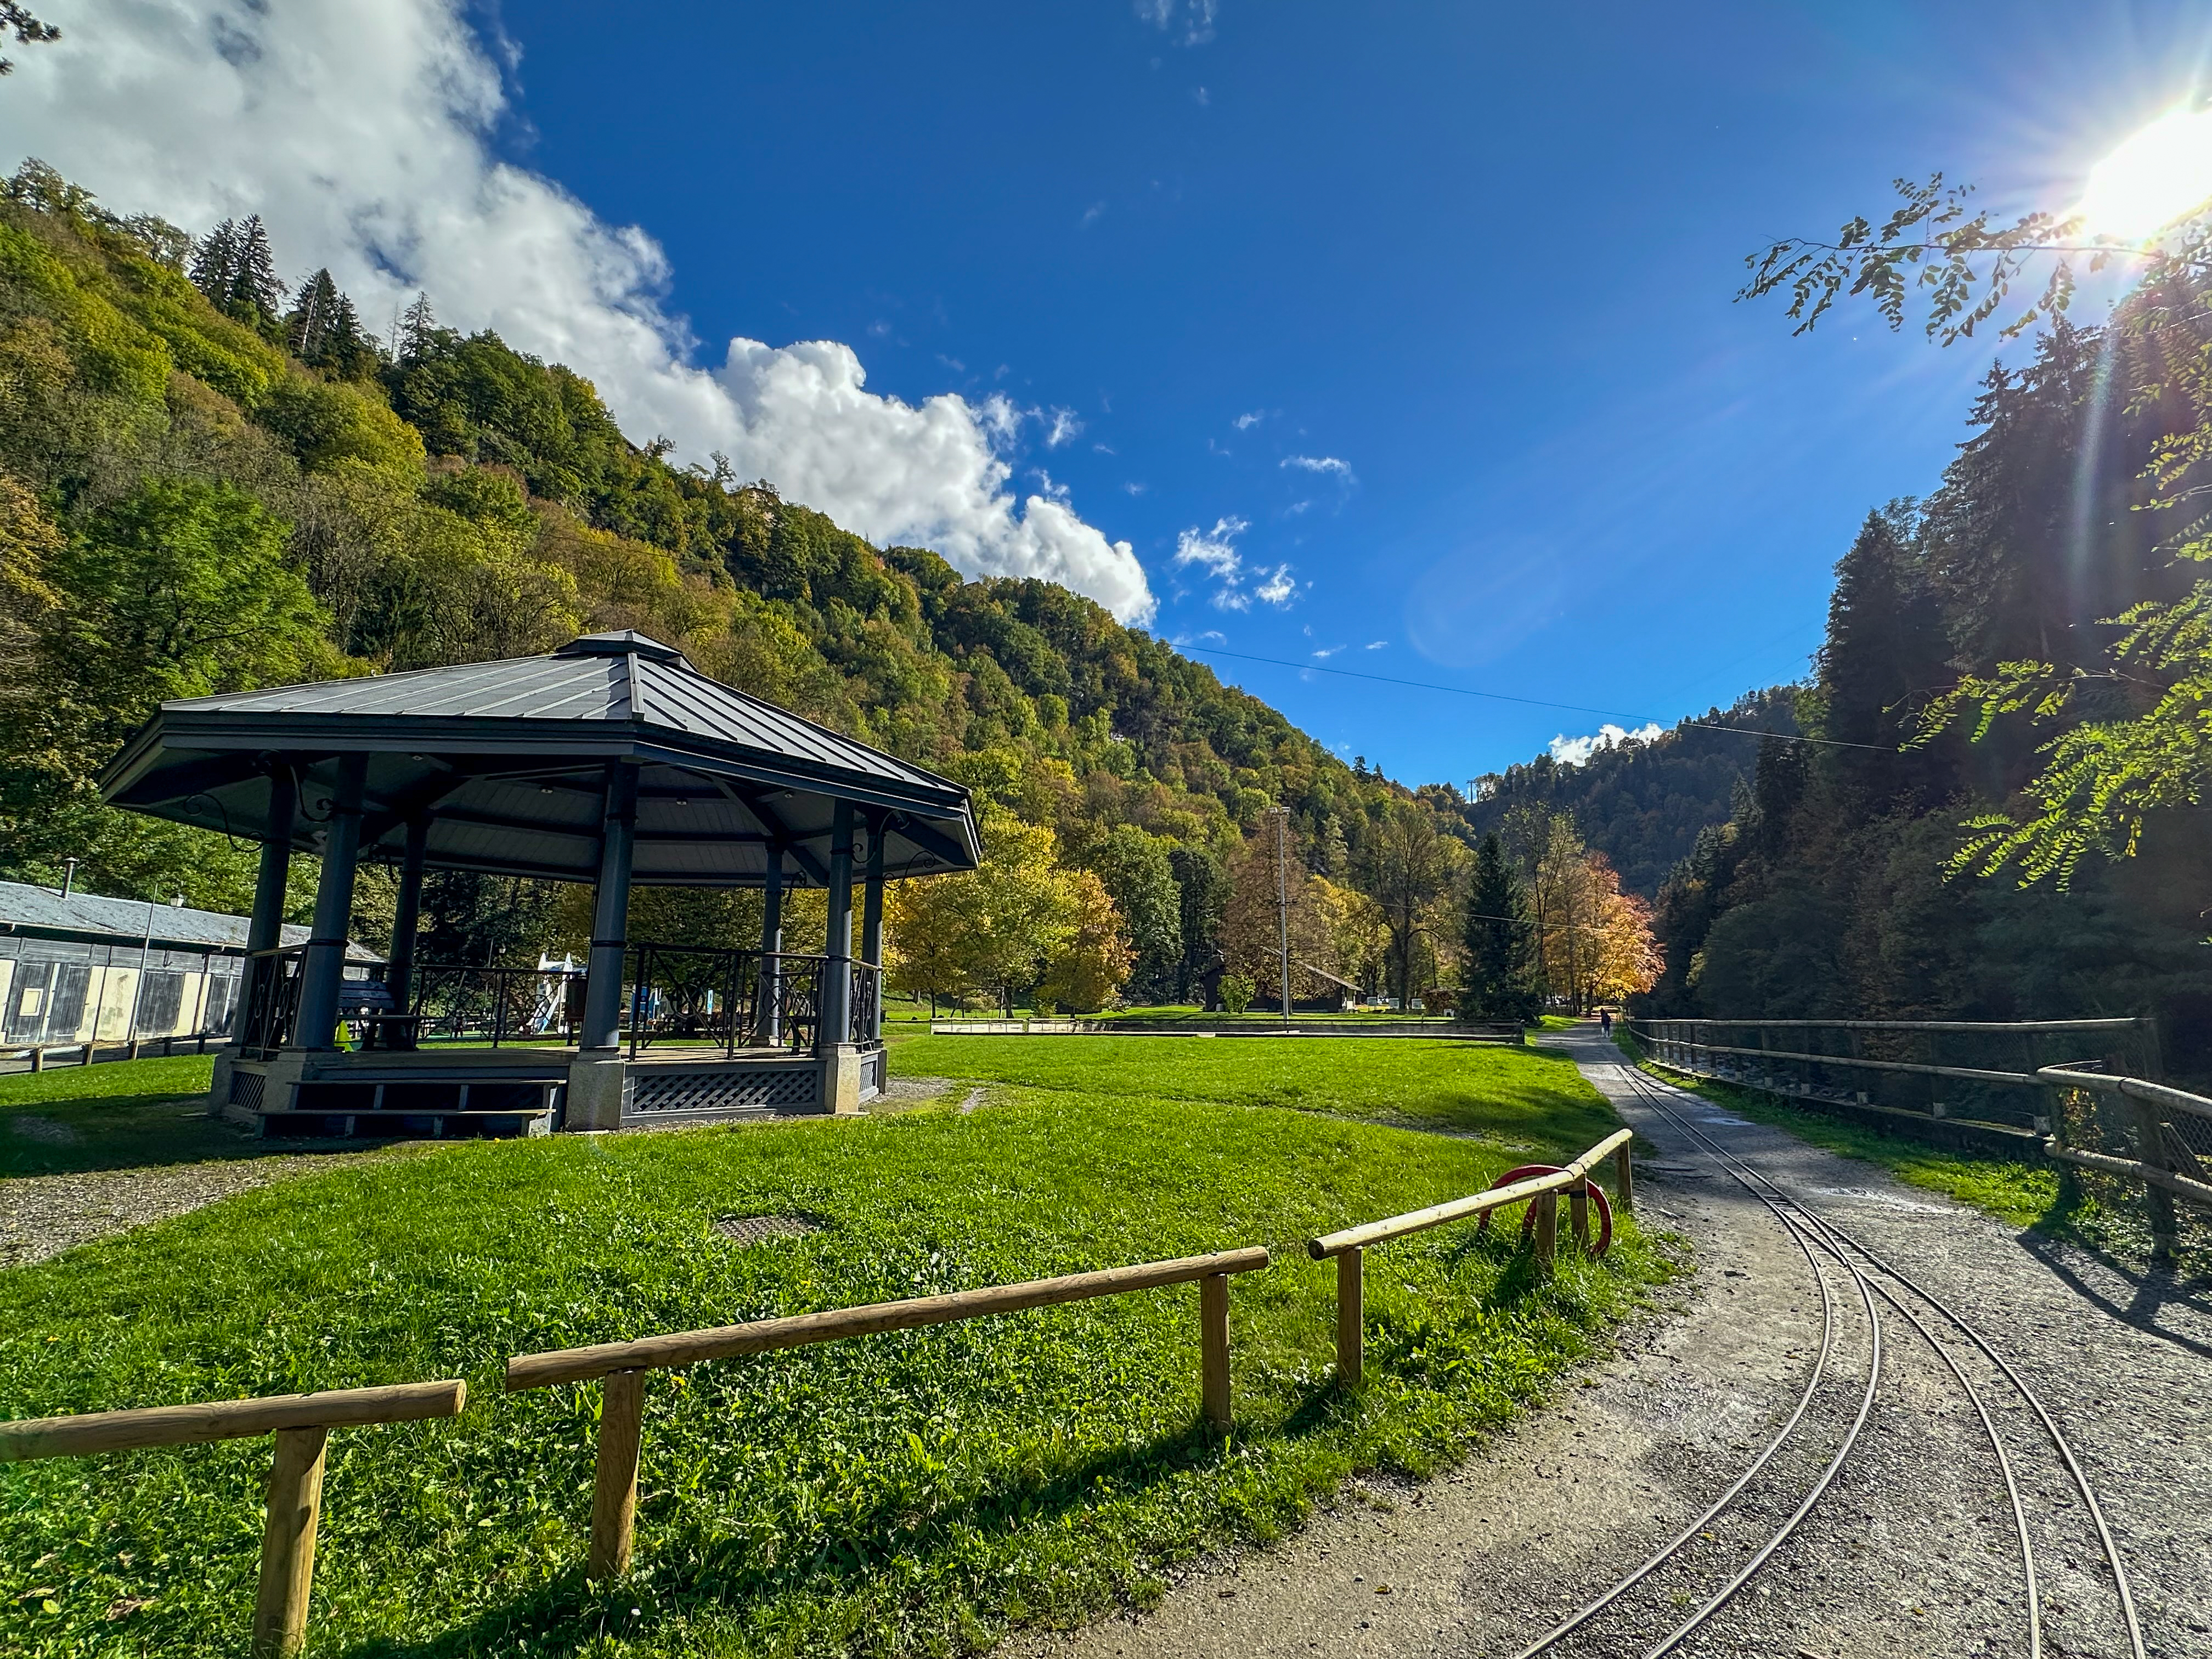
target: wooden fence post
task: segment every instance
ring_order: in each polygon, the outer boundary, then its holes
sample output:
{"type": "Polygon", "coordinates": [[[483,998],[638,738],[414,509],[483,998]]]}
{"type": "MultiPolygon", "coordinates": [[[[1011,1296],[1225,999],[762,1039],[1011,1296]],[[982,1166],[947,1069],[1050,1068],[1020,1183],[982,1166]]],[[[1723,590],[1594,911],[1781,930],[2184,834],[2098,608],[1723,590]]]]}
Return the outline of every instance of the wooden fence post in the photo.
{"type": "Polygon", "coordinates": [[[1631,1160],[1631,1144],[1624,1143],[1613,1153],[1615,1170],[1618,1206],[1625,1215],[1633,1210],[1633,1180],[1631,1160]]]}
{"type": "Polygon", "coordinates": [[[1534,1238],[1535,1255],[1540,1274],[1548,1277],[1553,1268],[1555,1259],[1557,1222],[1557,1190],[1542,1192],[1534,1201],[1535,1212],[1534,1238]]]}
{"type": "Polygon", "coordinates": [[[1336,1352],[1339,1385],[1342,1387],[1357,1387],[1364,1376],[1364,1252],[1356,1245],[1341,1251],[1336,1257],[1337,1303],[1336,1352]]]}
{"type": "Polygon", "coordinates": [[[322,1426],[277,1430],[269,1486],[261,1567],[250,1644],[255,1659],[290,1659],[302,1649],[312,1584],[327,1433],[322,1426]]]}
{"type": "Polygon", "coordinates": [[[604,1379],[587,1576],[594,1582],[618,1577],[628,1571],[631,1559],[641,1442],[641,1419],[645,1372],[635,1370],[610,1372],[604,1379]]]}
{"type": "MultiPolygon", "coordinates": [[[[2173,1258],[2179,1232],[2172,1194],[2156,1183],[2144,1182],[2148,1216],[2152,1236],[2154,1261],[2169,1264],[2173,1258]]],[[[2141,1162],[2159,1171],[2170,1171],[2172,1164],[2165,1147],[2165,1127],[2160,1109],[2149,1101],[2130,1100],[2141,1162]]]]}
{"type": "Polygon", "coordinates": [[[1200,1279],[1202,1358],[1202,1393],[1205,1414],[1212,1425],[1226,1431],[1231,1421],[1229,1322],[1229,1281],[1226,1274],[1210,1274],[1200,1279]]]}
{"type": "Polygon", "coordinates": [[[1578,1183],[1570,1193],[1570,1224],[1571,1235],[1579,1245],[1586,1249],[1589,1241],[1589,1204],[1586,1187],[1578,1183]]]}

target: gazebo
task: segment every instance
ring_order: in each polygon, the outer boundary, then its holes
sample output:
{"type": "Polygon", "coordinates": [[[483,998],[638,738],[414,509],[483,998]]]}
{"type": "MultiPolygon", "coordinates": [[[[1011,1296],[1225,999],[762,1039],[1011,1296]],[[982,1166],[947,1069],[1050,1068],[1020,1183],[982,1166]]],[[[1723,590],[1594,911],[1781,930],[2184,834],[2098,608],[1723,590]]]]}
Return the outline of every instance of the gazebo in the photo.
{"type": "Polygon", "coordinates": [[[975,868],[980,856],[967,789],[706,677],[674,648],[630,631],[586,635],[546,655],[169,702],[131,739],[101,779],[112,805],[262,842],[238,1023],[216,1066],[212,1106],[234,1119],[284,1133],[458,1134],[611,1128],[653,1122],[853,1109],[883,1085],[879,946],[884,880],[975,868]],[[587,965],[494,968],[416,961],[422,878],[430,868],[594,884],[597,896],[587,965]],[[761,888],[765,919],[758,950],[700,949],[626,938],[632,884],[761,888]],[[349,967],[344,951],[357,872],[364,859],[397,865],[398,900],[388,964],[349,967]],[[827,889],[828,940],[819,957],[781,951],[782,894],[794,885],[827,889]],[[296,850],[322,857],[313,925],[304,945],[280,947],[288,861],[296,850]],[[851,894],[858,874],[865,892],[860,955],[853,954],[851,894]]]}

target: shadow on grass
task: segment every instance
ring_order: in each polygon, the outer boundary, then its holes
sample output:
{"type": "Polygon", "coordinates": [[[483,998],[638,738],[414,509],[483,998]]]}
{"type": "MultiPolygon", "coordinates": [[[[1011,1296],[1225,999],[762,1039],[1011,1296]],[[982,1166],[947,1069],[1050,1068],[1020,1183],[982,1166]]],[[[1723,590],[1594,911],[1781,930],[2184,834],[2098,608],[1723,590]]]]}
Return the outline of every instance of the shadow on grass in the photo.
{"type": "Polygon", "coordinates": [[[264,1139],[207,1114],[204,1095],[183,1096],[149,1093],[51,1101],[0,1106],[0,1178],[158,1168],[213,1161],[241,1161],[282,1156],[355,1151],[382,1142],[264,1139]]]}
{"type": "MultiPolygon", "coordinates": [[[[848,1520],[839,1536],[808,1554],[787,1560],[763,1560],[756,1546],[731,1540],[706,1541],[657,1526],[651,1499],[639,1514],[640,1562],[651,1567],[654,1623],[710,1606],[737,1611],[797,1595],[822,1605],[847,1598],[896,1565],[929,1550],[925,1533],[968,1534],[963,1552],[1030,1528],[1047,1529],[1077,1509],[1134,1492],[1176,1473],[1227,1462],[1224,1437],[1200,1422],[1174,1437],[1143,1446],[1108,1449],[1040,1480],[1013,1473],[985,1480],[961,1502],[921,1512],[908,1496],[879,1503],[848,1520]]],[[[453,1630],[414,1643],[375,1638],[345,1650],[349,1659],[448,1659],[502,1649],[518,1638],[570,1652],[602,1635],[632,1638],[650,1634],[629,1612],[641,1604],[636,1586],[590,1586],[579,1565],[453,1630]]],[[[1325,1383],[1310,1390],[1284,1426],[1253,1438],[1279,1441],[1310,1433],[1332,1419],[1341,1397],[1325,1383]]],[[[1027,1585],[1010,1579],[998,1593],[1018,1600],[1027,1585]]],[[[979,1600],[993,1593],[979,1587],[968,1592],[979,1600]]]]}
{"type": "MultiPolygon", "coordinates": [[[[1048,1533],[1072,1512],[1142,1490],[1171,1475],[1217,1464],[1233,1474],[1231,1441],[1203,1422],[1143,1446],[1110,1448],[1042,1478],[1011,1471],[987,1478],[957,1504],[922,1509],[905,1492],[848,1518],[838,1538],[788,1561],[763,1560],[750,1541],[697,1539],[653,1514],[661,1505],[647,1498],[638,1516],[641,1565],[650,1566],[653,1619],[631,1615],[644,1601],[635,1584],[594,1587],[585,1581],[580,1564],[457,1628],[414,1642],[374,1638],[346,1649],[347,1659],[455,1659],[525,1641],[571,1652],[600,1638],[641,1638],[654,1634],[650,1626],[707,1607],[738,1612],[790,1596],[831,1605],[929,1549],[928,1535],[963,1535],[963,1555],[994,1554],[975,1540],[998,1541],[1026,1528],[1048,1533]]],[[[1438,1342],[1438,1328],[1418,1311],[1412,1318],[1379,1317],[1370,1347],[1373,1368],[1418,1379],[1458,1360],[1462,1342],[1438,1342]]],[[[1279,1425],[1255,1432],[1239,1428],[1233,1441],[1246,1445],[1297,1441],[1328,1429],[1358,1409],[1356,1398],[1322,1381],[1305,1388],[1279,1425]]],[[[1455,1263],[1472,1254],[1505,1261],[1501,1277],[1484,1301],[1486,1310],[1510,1313],[1544,1287],[1531,1251],[1478,1238],[1450,1253],[1455,1263]]],[[[945,1581],[949,1601],[1000,1599],[976,1609],[988,1617],[1006,1617],[1008,1601],[1042,1611],[1025,1579],[1008,1579],[991,1589],[968,1586],[957,1575],[945,1581]]],[[[952,1622],[960,1610],[950,1604],[928,1612],[952,1622]]],[[[910,1616],[920,1611],[910,1601],[896,1611],[910,1616]]]]}

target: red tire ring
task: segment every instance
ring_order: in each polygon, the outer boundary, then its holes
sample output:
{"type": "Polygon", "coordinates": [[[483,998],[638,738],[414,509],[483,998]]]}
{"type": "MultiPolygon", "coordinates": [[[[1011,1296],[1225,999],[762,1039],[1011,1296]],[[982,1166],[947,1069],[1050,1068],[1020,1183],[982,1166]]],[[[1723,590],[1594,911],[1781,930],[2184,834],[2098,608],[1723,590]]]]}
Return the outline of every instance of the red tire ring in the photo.
{"type": "MultiPolygon", "coordinates": [[[[1597,1236],[1589,1252],[1594,1256],[1602,1256],[1610,1248],[1613,1229],[1609,1201],[1603,1189],[1595,1181],[1584,1180],[1584,1193],[1595,1206],[1598,1221],[1597,1236]]],[[[1523,1180],[1560,1172],[1561,1166],[1530,1164],[1517,1167],[1504,1173],[1491,1183],[1491,1190],[1523,1180]]],[[[1524,1241],[1533,1231],[1534,1218],[1533,1200],[1523,1214],[1522,1231],[1524,1241]]],[[[1479,1218],[1478,1231],[1486,1231],[1492,1212],[1486,1212],[1479,1218]]]]}

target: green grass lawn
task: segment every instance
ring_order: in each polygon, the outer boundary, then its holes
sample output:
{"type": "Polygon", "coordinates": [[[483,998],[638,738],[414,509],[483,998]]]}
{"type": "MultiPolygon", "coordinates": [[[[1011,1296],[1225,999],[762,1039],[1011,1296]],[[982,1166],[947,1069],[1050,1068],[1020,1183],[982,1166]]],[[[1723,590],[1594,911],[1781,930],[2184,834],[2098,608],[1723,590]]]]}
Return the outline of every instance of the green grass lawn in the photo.
{"type": "Polygon", "coordinates": [[[1492,1047],[1444,1040],[1252,1037],[952,1036],[917,1037],[890,1048],[892,1074],[1015,1083],[1088,1095],[1139,1093],[1153,1097],[1289,1107],[1502,1139],[1517,1147],[1578,1151],[1619,1126],[1610,1109],[1562,1051],[1492,1047]]]}
{"type": "Polygon", "coordinates": [[[205,1115],[202,1105],[210,1086],[211,1057],[186,1055],[105,1063],[0,1077],[0,1176],[192,1162],[210,1158],[249,1156],[268,1150],[205,1115]]]}
{"type": "MultiPolygon", "coordinates": [[[[933,1107],[870,1120],[434,1146],[276,1185],[34,1266],[0,1271],[0,1413],[15,1416],[463,1375],[472,1398],[460,1421],[334,1433],[309,1650],[327,1655],[929,1653],[975,1648],[1014,1621],[1070,1622],[1156,1595],[1168,1564],[1224,1541],[1277,1537],[1355,1469],[1431,1470],[1538,1396],[1671,1269],[1663,1249],[1629,1228],[1602,1263],[1565,1255],[1556,1281],[1534,1283],[1513,1235],[1444,1228],[1370,1255],[1370,1382],[1354,1400],[1330,1389],[1333,1270],[1304,1258],[1304,1237],[1477,1189],[1516,1157],[1502,1147],[1254,1103],[1307,1067],[1298,1104],[1492,1123],[1547,1145],[1586,1142],[1609,1123],[1571,1069],[1538,1055],[1393,1042],[1364,1084],[1338,1044],[1132,1041],[1105,1077],[1076,1091],[1035,1044],[1021,1043],[1050,1087],[1006,1086],[972,1115],[933,1107]],[[504,1395],[498,1377],[509,1353],[937,1291],[1259,1242],[1278,1249],[1278,1266],[1234,1282],[1236,1431],[1224,1440],[1200,1421],[1195,1288],[1184,1287],[656,1375],[650,1384],[637,1572],[604,1593],[582,1585],[597,1387],[504,1395]],[[713,1230],[717,1217],[798,1212],[823,1231],[739,1248],[713,1230]],[[1206,1063],[1238,1073],[1231,1100],[1203,1097],[1206,1063]]],[[[0,1466],[0,1601],[10,1656],[235,1652],[252,1601],[268,1441],[0,1466]]],[[[949,1039],[916,1039],[922,1072],[977,1073],[949,1039]]],[[[1019,1040],[970,1039],[1003,1079],[1019,1040]]],[[[1113,1039],[1063,1039],[1104,1060],[1113,1039]]]]}

